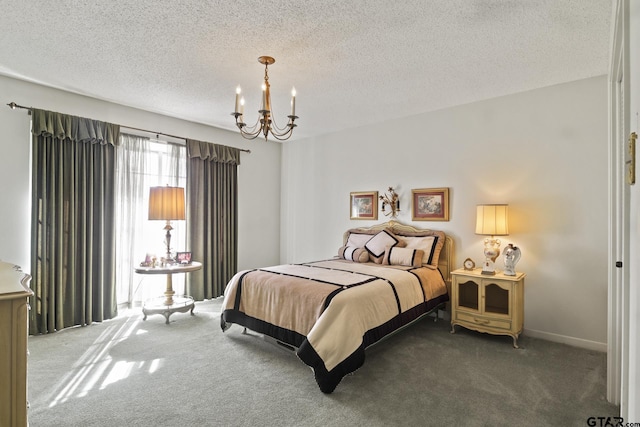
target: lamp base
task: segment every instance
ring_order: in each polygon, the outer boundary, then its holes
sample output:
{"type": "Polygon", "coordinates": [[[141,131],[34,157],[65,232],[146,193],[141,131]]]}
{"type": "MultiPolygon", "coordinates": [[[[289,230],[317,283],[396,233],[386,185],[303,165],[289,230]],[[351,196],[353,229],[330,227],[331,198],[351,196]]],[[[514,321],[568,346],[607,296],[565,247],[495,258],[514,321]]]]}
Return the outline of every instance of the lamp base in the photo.
{"type": "Polygon", "coordinates": [[[166,255],[164,259],[165,264],[173,264],[176,262],[175,261],[171,255],[171,249],[170,245],[171,241],[171,235],[170,231],[173,229],[171,225],[169,220],[168,219],[166,225],[164,229],[166,230],[165,240],[166,248],[166,255]]]}
{"type": "Polygon", "coordinates": [[[496,239],[492,236],[491,238],[486,238],[484,242],[484,254],[486,258],[483,265],[482,274],[485,275],[496,275],[495,262],[500,253],[500,240],[496,239]]]}
{"type": "Polygon", "coordinates": [[[488,260],[483,264],[483,268],[481,274],[484,275],[496,275],[495,264],[493,261],[488,260]]]}

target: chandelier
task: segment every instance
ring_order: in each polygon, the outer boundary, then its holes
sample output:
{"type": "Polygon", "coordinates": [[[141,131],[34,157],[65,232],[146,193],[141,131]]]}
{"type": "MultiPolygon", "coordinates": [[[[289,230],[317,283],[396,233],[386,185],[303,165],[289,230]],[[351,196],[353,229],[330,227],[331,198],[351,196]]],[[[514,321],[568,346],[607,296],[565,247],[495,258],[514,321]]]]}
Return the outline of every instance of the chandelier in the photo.
{"type": "Polygon", "coordinates": [[[284,128],[279,128],[273,118],[271,108],[270,85],[268,79],[268,66],[275,62],[274,58],[267,56],[259,56],[258,62],[265,65],[264,81],[262,85],[262,100],[257,122],[253,126],[249,127],[244,122],[244,97],[241,97],[241,89],[239,85],[236,90],[235,110],[231,115],[235,116],[236,125],[240,130],[241,135],[245,138],[252,140],[262,134],[266,141],[269,135],[271,135],[278,140],[287,140],[292,134],[293,128],[297,126],[294,121],[299,117],[295,115],[295,99],[296,93],[295,88],[292,89],[291,110],[291,114],[287,116],[289,120],[284,128]]]}

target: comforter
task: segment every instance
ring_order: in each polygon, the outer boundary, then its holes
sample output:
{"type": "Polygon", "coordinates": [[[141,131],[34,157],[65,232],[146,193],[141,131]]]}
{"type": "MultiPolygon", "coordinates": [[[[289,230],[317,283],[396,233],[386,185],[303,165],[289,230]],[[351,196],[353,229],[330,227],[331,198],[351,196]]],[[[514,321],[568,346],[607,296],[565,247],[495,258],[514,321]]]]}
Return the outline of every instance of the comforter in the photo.
{"type": "Polygon", "coordinates": [[[449,299],[441,272],[425,267],[388,266],[371,263],[360,264],[342,260],[335,259],[302,264],[284,265],[240,272],[231,279],[226,288],[221,317],[221,326],[224,332],[232,322],[260,332],[297,348],[297,356],[313,369],[316,381],[323,393],[331,393],[345,375],[354,371],[363,365],[365,348],[438,306],[449,299]]]}

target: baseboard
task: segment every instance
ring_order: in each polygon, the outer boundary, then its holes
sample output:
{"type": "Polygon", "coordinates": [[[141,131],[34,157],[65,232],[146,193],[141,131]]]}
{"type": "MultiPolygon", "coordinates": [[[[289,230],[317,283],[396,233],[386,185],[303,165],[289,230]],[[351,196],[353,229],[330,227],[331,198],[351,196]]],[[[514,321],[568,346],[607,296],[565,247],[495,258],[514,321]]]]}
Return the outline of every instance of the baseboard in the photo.
{"type": "Polygon", "coordinates": [[[607,344],[599,342],[562,335],[546,332],[528,329],[524,329],[523,334],[527,336],[565,344],[577,347],[607,353],[607,344]]]}

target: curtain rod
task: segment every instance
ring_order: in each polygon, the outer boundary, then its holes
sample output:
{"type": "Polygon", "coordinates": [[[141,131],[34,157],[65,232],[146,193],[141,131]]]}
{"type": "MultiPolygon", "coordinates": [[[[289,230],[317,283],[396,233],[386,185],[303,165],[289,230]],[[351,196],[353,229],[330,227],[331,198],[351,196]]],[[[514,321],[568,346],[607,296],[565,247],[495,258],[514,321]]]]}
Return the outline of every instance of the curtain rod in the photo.
{"type": "MultiPolygon", "coordinates": [[[[154,131],[122,125],[118,125],[128,129],[134,130],[151,133],[152,134],[161,135],[173,138],[187,140],[187,138],[173,135],[160,132],[154,131]]],[[[27,107],[14,103],[16,102],[11,102],[6,105],[10,107],[8,108],[14,109],[19,108],[28,110],[30,116],[32,107],[27,107]]],[[[251,153],[251,150],[243,149],[237,149],[242,152],[251,153]]]]}

